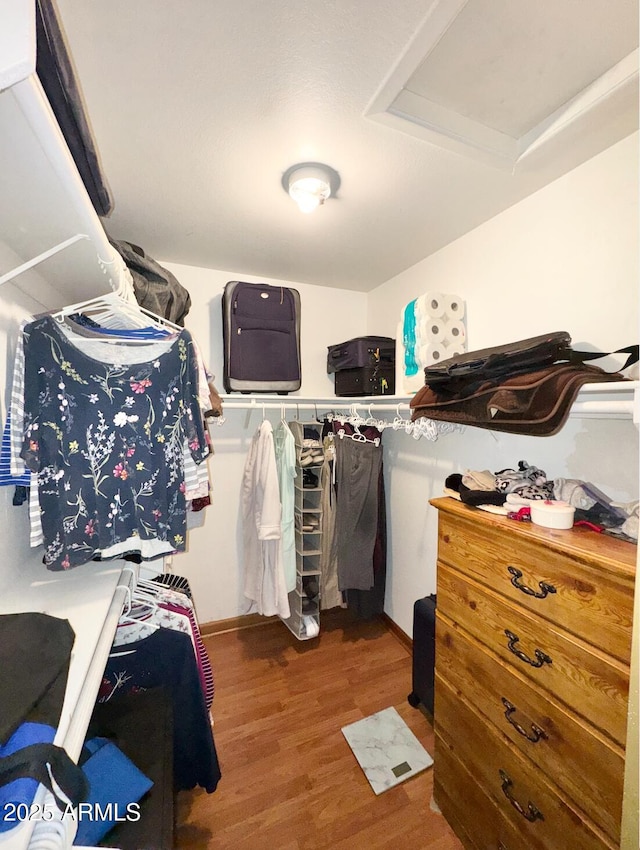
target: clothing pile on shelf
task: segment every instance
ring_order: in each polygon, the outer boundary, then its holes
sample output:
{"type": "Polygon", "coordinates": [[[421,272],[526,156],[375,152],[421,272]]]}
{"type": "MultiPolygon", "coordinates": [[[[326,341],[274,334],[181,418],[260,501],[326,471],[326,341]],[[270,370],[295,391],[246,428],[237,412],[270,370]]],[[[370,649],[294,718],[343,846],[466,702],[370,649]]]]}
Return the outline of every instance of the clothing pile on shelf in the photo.
{"type": "MultiPolygon", "coordinates": [[[[297,560],[307,552],[296,552],[295,531],[318,535],[320,551],[312,555],[319,558],[319,589],[314,583],[322,608],[349,607],[360,618],[370,618],[383,612],[386,571],[386,523],[381,433],[374,427],[361,428],[326,420],[313,426],[298,422],[287,423],[283,418],[274,429],[268,419],[262,422],[253,437],[245,465],[242,494],[244,594],[251,604],[250,612],[287,619],[291,617],[290,596],[297,588],[297,560]],[[296,479],[300,488],[320,489],[321,503],[310,512],[296,511],[295,495],[296,479]]],[[[302,614],[311,610],[309,577],[303,577],[298,589],[302,595],[302,614]]]]}
{"type": "Polygon", "coordinates": [[[454,473],[446,478],[444,492],[466,504],[503,515],[516,514],[535,500],[555,500],[566,503],[575,508],[574,524],[588,525],[594,530],[637,542],[640,502],[624,503],[615,502],[593,484],[583,480],[562,478],[548,479],[545,471],[520,460],[517,469],[504,469],[493,473],[487,470],[467,470],[464,474],[454,473]]]}
{"type": "Polygon", "coordinates": [[[219,399],[195,342],[186,330],[151,320],[138,306],[103,297],[108,309],[97,316],[123,316],[114,328],[75,313],[44,316],[22,326],[16,352],[11,402],[7,425],[11,473],[16,476],[31,472],[29,497],[32,547],[44,543],[44,564],[51,570],[69,569],[93,559],[105,560],[125,556],[148,560],[185,550],[186,530],[201,523],[210,488],[206,459],[211,450],[204,415],[219,407],[219,399]]]}

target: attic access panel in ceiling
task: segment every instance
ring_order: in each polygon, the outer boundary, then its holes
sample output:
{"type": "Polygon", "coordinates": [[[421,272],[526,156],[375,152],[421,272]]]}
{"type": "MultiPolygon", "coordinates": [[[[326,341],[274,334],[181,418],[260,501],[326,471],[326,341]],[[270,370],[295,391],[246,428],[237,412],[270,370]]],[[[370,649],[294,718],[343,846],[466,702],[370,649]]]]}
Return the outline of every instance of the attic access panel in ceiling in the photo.
{"type": "Polygon", "coordinates": [[[480,0],[435,0],[417,33],[366,112],[369,117],[421,137],[433,143],[512,171],[534,153],[544,156],[546,147],[562,138],[574,145],[588,142],[588,134],[601,137],[601,148],[637,129],[638,97],[638,0],[480,0]]]}

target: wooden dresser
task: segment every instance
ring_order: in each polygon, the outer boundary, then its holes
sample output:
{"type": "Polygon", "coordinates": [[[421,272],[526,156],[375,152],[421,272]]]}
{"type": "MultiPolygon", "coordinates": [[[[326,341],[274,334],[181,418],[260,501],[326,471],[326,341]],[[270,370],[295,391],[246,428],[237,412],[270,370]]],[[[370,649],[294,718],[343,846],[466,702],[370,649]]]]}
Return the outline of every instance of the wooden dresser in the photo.
{"type": "Polygon", "coordinates": [[[518,522],[466,506],[451,497],[432,500],[439,512],[437,586],[434,798],[466,848],[476,850],[597,850],[619,847],[629,680],[629,668],[637,546],[585,529],[553,530],[518,522]]]}

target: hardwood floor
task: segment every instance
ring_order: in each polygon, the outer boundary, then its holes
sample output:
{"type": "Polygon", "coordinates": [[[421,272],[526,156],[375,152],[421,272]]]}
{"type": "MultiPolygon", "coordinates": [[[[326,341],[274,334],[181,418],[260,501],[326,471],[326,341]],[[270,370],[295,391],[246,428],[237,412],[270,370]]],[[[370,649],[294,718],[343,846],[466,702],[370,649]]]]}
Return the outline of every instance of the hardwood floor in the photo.
{"type": "Polygon", "coordinates": [[[281,622],[207,637],[206,643],[215,675],[214,731],[222,775],[217,791],[209,796],[200,789],[178,794],[176,850],[360,850],[380,848],[455,850],[463,848],[442,816],[431,810],[433,769],[423,772],[376,797],[341,732],[341,727],[393,705],[427,750],[433,754],[433,730],[422,711],[410,707],[406,698],[411,688],[411,659],[406,649],[380,620],[366,623],[353,621],[349,612],[337,609],[322,614],[320,637],[309,641],[298,641],[281,622]]]}

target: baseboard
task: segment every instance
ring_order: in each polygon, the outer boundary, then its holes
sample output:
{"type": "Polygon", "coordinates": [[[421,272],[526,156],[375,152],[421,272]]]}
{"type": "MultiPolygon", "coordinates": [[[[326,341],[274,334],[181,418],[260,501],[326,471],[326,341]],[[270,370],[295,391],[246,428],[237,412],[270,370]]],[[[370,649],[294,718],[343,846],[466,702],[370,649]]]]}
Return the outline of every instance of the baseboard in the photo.
{"type": "MultiPolygon", "coordinates": [[[[267,617],[257,614],[248,614],[246,615],[200,624],[200,632],[203,637],[211,636],[232,631],[263,626],[279,621],[278,617],[267,617]]],[[[413,650],[413,640],[384,612],[381,617],[386,627],[403,646],[410,655],[413,650]]]]}
{"type": "Polygon", "coordinates": [[[413,641],[389,616],[385,613],[382,614],[382,619],[388,629],[398,640],[404,647],[411,656],[413,652],[413,641]]]}
{"type": "Polygon", "coordinates": [[[245,615],[206,623],[200,625],[200,632],[203,637],[249,628],[253,628],[270,624],[280,620],[277,616],[267,617],[257,614],[249,614],[245,615]]]}

